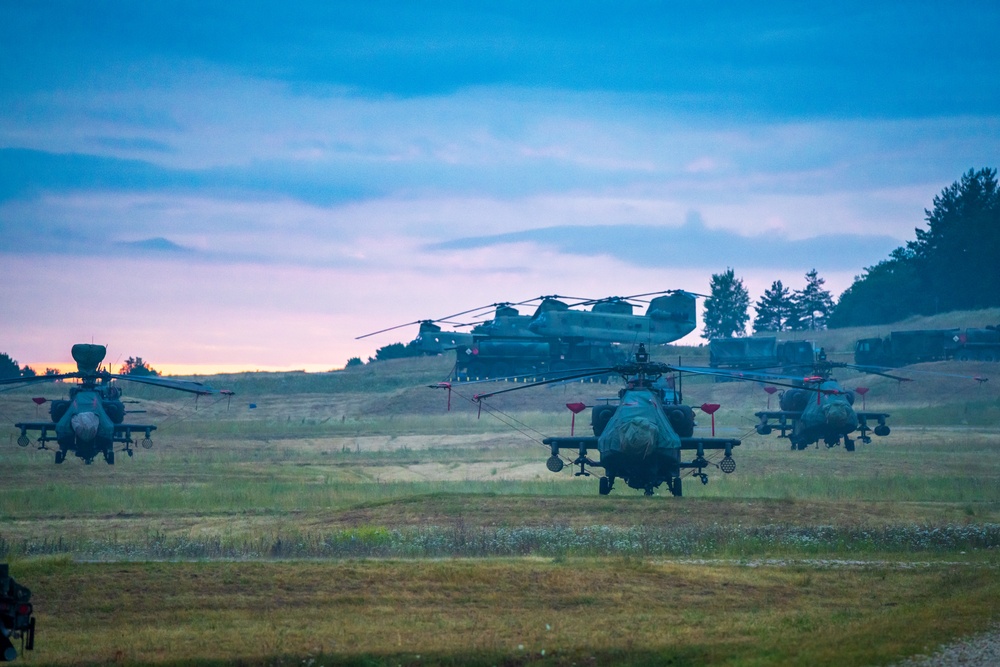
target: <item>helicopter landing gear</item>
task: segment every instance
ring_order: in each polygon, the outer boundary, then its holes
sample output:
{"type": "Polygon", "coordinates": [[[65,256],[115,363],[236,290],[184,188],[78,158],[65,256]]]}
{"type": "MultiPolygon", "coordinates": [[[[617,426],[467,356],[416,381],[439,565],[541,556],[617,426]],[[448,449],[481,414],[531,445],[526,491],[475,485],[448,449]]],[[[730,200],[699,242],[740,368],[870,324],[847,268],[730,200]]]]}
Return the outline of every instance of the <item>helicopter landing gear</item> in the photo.
{"type": "Polygon", "coordinates": [[[613,488],[614,482],[614,478],[605,477],[601,477],[599,481],[599,491],[600,495],[608,495],[613,488]]]}
{"type": "Polygon", "coordinates": [[[862,436],[858,439],[864,444],[869,444],[871,443],[871,439],[869,436],[865,435],[866,436],[862,436]]]}
{"type": "Polygon", "coordinates": [[[104,452],[104,457],[108,465],[114,465],[115,459],[114,450],[108,450],[104,452]]]}
{"type": "Polygon", "coordinates": [[[851,452],[855,451],[855,441],[845,437],[844,442],[844,446],[846,451],[851,452]]]}
{"type": "Polygon", "coordinates": [[[55,453],[55,464],[61,464],[65,461],[66,454],[65,452],[60,450],[55,453]]]}
{"type": "Polygon", "coordinates": [[[700,480],[703,485],[708,485],[709,481],[708,475],[704,473],[700,473],[698,476],[700,480]]]}
{"type": "Polygon", "coordinates": [[[668,487],[672,495],[676,497],[682,497],[682,479],[679,477],[674,477],[668,480],[668,487]]]}
{"type": "Polygon", "coordinates": [[[125,450],[125,451],[130,458],[134,456],[134,452],[131,448],[125,450]]]}

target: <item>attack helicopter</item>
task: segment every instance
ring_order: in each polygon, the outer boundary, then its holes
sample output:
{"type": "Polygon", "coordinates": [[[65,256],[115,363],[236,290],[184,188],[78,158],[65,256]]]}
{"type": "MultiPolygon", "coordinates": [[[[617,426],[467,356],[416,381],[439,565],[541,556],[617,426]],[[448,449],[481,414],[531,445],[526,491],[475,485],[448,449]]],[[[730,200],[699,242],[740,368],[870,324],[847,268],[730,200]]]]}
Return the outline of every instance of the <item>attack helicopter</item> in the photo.
{"type": "Polygon", "coordinates": [[[110,466],[115,462],[114,443],[123,443],[123,450],[129,457],[133,456],[133,434],[142,434],[141,446],[146,449],[152,448],[151,432],[157,429],[155,425],[123,423],[126,413],[121,397],[121,389],[112,380],[124,380],[202,395],[219,394],[232,396],[232,391],[217,390],[197,382],[147,376],[114,374],[100,368],[106,354],[106,346],[90,344],[77,344],[72,347],[71,354],[78,367],[77,372],[24,378],[20,377],[0,380],[0,384],[27,384],[77,378],[81,383],[70,388],[69,400],[53,400],[50,407],[51,421],[15,423],[15,427],[21,430],[17,443],[24,448],[30,445],[27,431],[39,431],[39,449],[48,449],[46,443],[55,441],[60,447],[55,454],[55,464],[61,464],[71,452],[89,465],[100,454],[110,466]]]}
{"type": "MultiPolygon", "coordinates": [[[[555,378],[474,395],[472,400],[478,403],[489,397],[526,388],[613,373],[620,375],[626,384],[619,392],[617,405],[594,405],[591,414],[592,436],[547,437],[541,441],[551,449],[546,465],[551,472],[558,473],[565,467],[560,450],[574,450],[577,455],[570,465],[580,467],[575,476],[591,476],[590,469],[602,468],[604,473],[599,479],[599,494],[608,496],[619,479],[632,488],[643,491],[648,497],[664,482],[674,497],[682,495],[682,472],[689,470],[705,485],[709,481],[705,469],[715,465],[725,474],[735,472],[736,464],[732,456],[733,449],[742,443],[737,439],[694,436],[695,421],[693,408],[682,403],[680,393],[665,388],[660,380],[666,374],[675,372],[713,375],[718,373],[650,361],[645,345],[639,344],[634,361],[605,368],[583,370],[555,378]],[[708,450],[722,450],[725,456],[717,465],[710,462],[705,455],[708,450]],[[683,461],[683,451],[695,452],[691,460],[683,461]],[[590,450],[598,451],[598,461],[589,457],[590,450]]],[[[707,405],[702,408],[707,412],[713,411],[718,405],[707,405]]],[[[451,389],[450,383],[433,386],[451,389]]]]}
{"type": "MultiPolygon", "coordinates": [[[[827,360],[821,357],[815,364],[813,375],[796,380],[797,386],[780,393],[779,411],[756,411],[755,416],[760,420],[755,428],[759,435],[770,435],[775,427],[780,430],[780,436],[790,439],[792,450],[802,450],[821,440],[829,448],[839,445],[842,439],[845,451],[855,452],[855,440],[849,436],[857,431],[857,439],[866,444],[871,442],[870,432],[881,437],[889,435],[891,430],[886,421],[890,415],[883,412],[858,411],[854,409],[855,393],[842,387],[832,376],[833,368],[853,368],[899,381],[909,381],[909,378],[889,374],[872,369],[827,360]],[[869,421],[878,421],[873,428],[869,427],[869,421]],[[771,420],[777,420],[772,426],[771,420]]],[[[744,372],[750,380],[757,374],[744,372]]]]}

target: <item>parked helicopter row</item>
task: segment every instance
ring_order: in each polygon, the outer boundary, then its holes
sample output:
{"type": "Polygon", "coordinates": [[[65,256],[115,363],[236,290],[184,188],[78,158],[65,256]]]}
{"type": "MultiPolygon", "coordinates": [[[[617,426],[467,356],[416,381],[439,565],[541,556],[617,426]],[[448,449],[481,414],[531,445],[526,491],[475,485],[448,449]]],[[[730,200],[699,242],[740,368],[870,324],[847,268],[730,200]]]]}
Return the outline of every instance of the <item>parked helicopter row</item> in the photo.
{"type": "MultiPolygon", "coordinates": [[[[694,329],[694,294],[681,290],[595,300],[542,296],[532,317],[519,315],[515,304],[503,303],[462,312],[440,320],[413,322],[359,337],[364,337],[418,323],[423,334],[454,318],[495,308],[493,319],[477,327],[468,339],[434,337],[437,349],[456,349],[476,358],[491,346],[520,345],[538,330],[557,334],[558,344],[603,342],[609,344],[640,340],[633,359],[601,357],[598,365],[592,355],[585,359],[545,358],[543,380],[475,395],[476,403],[499,394],[576,378],[619,376],[626,383],[614,405],[593,406],[591,416],[592,436],[553,437],[542,440],[551,449],[547,467],[555,473],[563,469],[562,450],[576,451],[571,464],[578,467],[577,475],[589,476],[592,469],[601,468],[599,493],[608,495],[617,481],[650,494],[663,483],[673,495],[682,495],[681,476],[689,473],[706,484],[710,466],[729,474],[736,469],[732,451],[742,443],[736,438],[694,436],[694,408],[684,405],[679,391],[667,390],[660,381],[669,374],[711,375],[786,387],[780,398],[780,410],[756,412],[758,434],[767,435],[778,429],[797,451],[819,442],[854,452],[856,439],[868,444],[872,437],[889,435],[888,413],[854,410],[854,393],[843,388],[831,375],[834,368],[855,368],[901,381],[908,379],[871,368],[828,362],[823,355],[797,376],[739,369],[683,367],[650,361],[646,345],[674,341],[694,329]],[[633,315],[631,300],[653,296],[644,315],[633,315]],[[724,452],[718,464],[707,460],[708,451],[724,452]],[[694,452],[690,460],[683,460],[683,451],[694,452]],[[597,450],[597,460],[588,453],[597,450]]],[[[19,446],[29,445],[28,431],[38,431],[41,449],[51,442],[58,444],[54,462],[62,463],[71,452],[88,464],[101,455],[109,465],[115,462],[114,444],[119,443],[130,457],[141,433],[141,446],[149,448],[155,425],[126,423],[120,388],[112,380],[133,381],[201,395],[232,394],[194,382],[155,377],[113,374],[100,368],[107,351],[102,345],[78,344],[71,350],[78,369],[76,373],[0,380],[0,384],[30,383],[75,378],[81,382],[70,389],[69,400],[52,401],[49,421],[19,422],[19,446]]],[[[709,413],[719,406],[704,405],[702,409],[709,413]]]]}

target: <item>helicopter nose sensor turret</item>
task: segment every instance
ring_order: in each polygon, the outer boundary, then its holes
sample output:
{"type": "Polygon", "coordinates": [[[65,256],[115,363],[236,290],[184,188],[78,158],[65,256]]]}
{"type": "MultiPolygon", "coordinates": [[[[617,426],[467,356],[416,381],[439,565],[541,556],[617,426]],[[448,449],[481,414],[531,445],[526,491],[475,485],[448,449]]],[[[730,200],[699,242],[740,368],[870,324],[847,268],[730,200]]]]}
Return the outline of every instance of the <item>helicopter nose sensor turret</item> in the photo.
{"type": "Polygon", "coordinates": [[[78,440],[86,443],[93,442],[97,435],[100,425],[100,419],[94,412],[82,412],[75,415],[71,418],[71,426],[78,440]]]}

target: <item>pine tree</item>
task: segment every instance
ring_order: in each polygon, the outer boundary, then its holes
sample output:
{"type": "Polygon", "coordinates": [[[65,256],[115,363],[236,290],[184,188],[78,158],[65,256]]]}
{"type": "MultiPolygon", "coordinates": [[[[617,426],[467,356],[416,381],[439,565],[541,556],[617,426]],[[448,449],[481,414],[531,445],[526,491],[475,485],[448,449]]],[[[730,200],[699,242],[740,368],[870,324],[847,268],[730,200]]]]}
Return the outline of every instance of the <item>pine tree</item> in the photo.
{"type": "Polygon", "coordinates": [[[710,288],[711,294],[705,303],[703,319],[703,338],[729,338],[735,336],[744,336],[749,317],[748,312],[750,301],[749,294],[741,279],[736,279],[733,268],[728,268],[726,272],[712,275],[710,288]]]}
{"type": "Polygon", "coordinates": [[[933,200],[933,211],[925,210],[928,230],[915,229],[917,239],[906,244],[914,254],[917,270],[924,283],[924,313],[931,313],[946,310],[983,308],[1000,304],[1000,272],[997,268],[996,255],[1000,242],[1000,194],[995,169],[984,168],[978,171],[970,170],[933,200]]]}
{"type": "Polygon", "coordinates": [[[834,303],[830,292],[824,289],[825,279],[819,278],[816,268],[806,273],[806,286],[801,290],[796,290],[791,297],[794,305],[794,313],[789,322],[791,330],[807,330],[826,329],[827,321],[834,307],[834,303]]]}
{"type": "Polygon", "coordinates": [[[777,280],[773,282],[770,288],[764,292],[762,296],[755,304],[756,316],[753,323],[754,333],[785,331],[788,327],[788,323],[794,312],[794,306],[790,296],[789,288],[784,287],[781,281],[777,280]]]}

